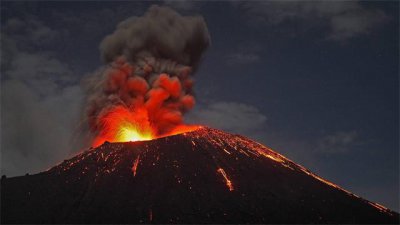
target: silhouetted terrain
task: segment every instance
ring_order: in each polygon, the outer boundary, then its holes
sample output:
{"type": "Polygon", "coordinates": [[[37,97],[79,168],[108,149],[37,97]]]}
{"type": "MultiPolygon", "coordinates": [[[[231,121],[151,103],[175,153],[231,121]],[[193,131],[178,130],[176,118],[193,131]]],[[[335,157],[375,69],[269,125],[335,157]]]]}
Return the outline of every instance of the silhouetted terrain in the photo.
{"type": "Polygon", "coordinates": [[[147,141],[127,143],[106,143],[97,148],[86,151],[44,172],[34,175],[1,179],[1,223],[201,223],[398,223],[400,215],[381,206],[358,197],[317,176],[300,166],[271,150],[242,136],[229,134],[215,129],[203,128],[193,132],[147,141]]]}

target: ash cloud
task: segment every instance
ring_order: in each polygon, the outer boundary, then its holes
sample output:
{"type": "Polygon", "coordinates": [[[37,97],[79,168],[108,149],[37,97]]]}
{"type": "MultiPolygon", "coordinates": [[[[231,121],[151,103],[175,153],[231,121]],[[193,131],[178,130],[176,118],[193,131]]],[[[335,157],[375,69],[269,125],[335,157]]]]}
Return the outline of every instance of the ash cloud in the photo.
{"type": "Polygon", "coordinates": [[[168,59],[177,63],[193,67],[197,65],[203,52],[208,46],[210,42],[209,34],[204,19],[199,16],[187,16],[183,17],[176,12],[169,8],[152,5],[142,17],[132,17],[118,24],[117,28],[113,34],[107,36],[100,44],[100,50],[104,61],[108,63],[113,62],[117,57],[123,56],[132,62],[136,62],[141,59],[149,57],[168,59]]]}
{"type": "Polygon", "coordinates": [[[183,114],[190,110],[195,104],[192,87],[194,82],[190,75],[196,70],[203,53],[210,43],[210,39],[206,24],[203,18],[199,16],[182,16],[168,7],[151,6],[142,17],[132,17],[119,23],[115,31],[104,38],[100,45],[101,55],[106,65],[88,77],[84,83],[86,88],[87,98],[87,105],[85,117],[94,136],[101,136],[103,131],[108,131],[113,128],[106,122],[114,109],[122,107],[138,115],[137,121],[143,121],[144,116],[155,129],[156,135],[164,134],[183,122],[183,114]]]}

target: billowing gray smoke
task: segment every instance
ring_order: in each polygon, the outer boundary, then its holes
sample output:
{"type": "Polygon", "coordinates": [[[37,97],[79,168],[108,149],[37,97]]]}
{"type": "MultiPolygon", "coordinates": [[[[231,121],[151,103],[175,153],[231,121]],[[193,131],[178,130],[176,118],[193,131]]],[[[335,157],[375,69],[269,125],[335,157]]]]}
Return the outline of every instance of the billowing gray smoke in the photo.
{"type": "Polygon", "coordinates": [[[167,59],[174,62],[192,67],[196,66],[203,52],[209,46],[209,36],[206,25],[203,18],[198,16],[188,17],[183,17],[170,8],[155,6],[151,6],[143,17],[132,17],[120,23],[114,33],[106,37],[101,43],[100,48],[103,59],[107,62],[111,62],[120,56],[124,56],[131,62],[139,61],[147,57],[153,57],[159,59],[167,59]]]}
{"type": "Polygon", "coordinates": [[[113,131],[112,122],[118,119],[114,111],[125,112],[130,112],[129,119],[141,124],[147,123],[154,127],[157,135],[161,135],[182,123],[184,113],[191,109],[195,103],[192,90],[193,82],[190,76],[199,64],[202,54],[209,44],[210,40],[206,24],[203,18],[199,16],[181,16],[170,8],[155,6],[151,6],[142,17],[133,17],[121,22],[113,33],[104,38],[100,45],[101,54],[107,66],[100,69],[88,78],[86,83],[87,93],[87,110],[86,114],[90,129],[96,136],[100,136],[104,139],[109,139],[108,134],[116,135],[113,131]]]}

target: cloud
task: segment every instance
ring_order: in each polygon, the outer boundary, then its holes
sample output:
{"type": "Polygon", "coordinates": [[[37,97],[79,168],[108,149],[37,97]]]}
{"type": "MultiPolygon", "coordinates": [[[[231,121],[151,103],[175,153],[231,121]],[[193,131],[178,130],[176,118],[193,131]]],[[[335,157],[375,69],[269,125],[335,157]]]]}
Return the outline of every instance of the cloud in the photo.
{"type": "Polygon", "coordinates": [[[75,124],[73,122],[78,118],[79,112],[79,104],[80,88],[76,86],[67,87],[62,89],[60,93],[52,96],[40,97],[38,93],[26,84],[18,80],[7,80],[1,84],[1,100],[2,104],[1,111],[2,118],[1,127],[1,148],[2,154],[1,173],[13,176],[22,174],[42,171],[67,157],[75,149],[72,149],[72,136],[75,124]]]}
{"type": "Polygon", "coordinates": [[[20,48],[29,49],[33,47],[43,47],[48,44],[53,42],[59,38],[63,35],[64,29],[56,30],[48,26],[43,22],[33,16],[30,15],[23,19],[14,17],[7,20],[4,25],[1,29],[3,34],[6,34],[10,36],[20,48]]]}
{"type": "Polygon", "coordinates": [[[327,153],[331,154],[338,153],[345,153],[352,149],[355,146],[361,144],[358,133],[357,132],[353,130],[354,131],[344,131],[338,132],[324,136],[317,142],[315,150],[320,153],[327,153]]]}
{"type": "Polygon", "coordinates": [[[65,158],[78,149],[73,149],[73,136],[76,125],[73,121],[78,121],[80,110],[80,102],[82,94],[80,89],[79,82],[70,67],[53,56],[55,54],[49,51],[35,51],[38,40],[46,40],[46,44],[51,41],[56,42],[53,38],[59,32],[45,27],[41,21],[30,22],[20,19],[13,19],[6,22],[7,26],[2,32],[2,43],[1,54],[6,60],[2,61],[2,80],[0,88],[1,93],[1,174],[12,176],[41,171],[65,158]]]}
{"type": "Polygon", "coordinates": [[[262,24],[270,26],[280,26],[280,28],[286,24],[297,25],[296,32],[303,32],[314,29],[320,29],[324,34],[326,39],[331,40],[342,41],[370,33],[380,27],[389,17],[381,10],[367,8],[357,1],[261,1],[259,2],[234,2],[233,5],[243,12],[251,23],[260,25],[262,24]]]}
{"type": "Polygon", "coordinates": [[[200,104],[197,109],[188,115],[187,120],[189,123],[200,124],[224,130],[228,132],[243,134],[248,134],[256,132],[260,130],[265,124],[267,117],[261,113],[259,109],[254,106],[242,103],[234,102],[228,102],[220,101],[206,104],[200,104]]]}
{"type": "Polygon", "coordinates": [[[90,8],[83,10],[70,10],[72,9],[54,10],[50,16],[60,24],[67,28],[68,38],[74,43],[74,39],[79,39],[78,44],[84,41],[85,43],[90,42],[97,44],[107,34],[112,31],[119,22],[131,16],[139,16],[145,11],[147,3],[136,1],[134,2],[130,2],[126,4],[121,4],[113,5],[113,7],[109,7],[105,6],[101,8],[90,8]]]}
{"type": "Polygon", "coordinates": [[[199,8],[201,5],[201,1],[197,1],[181,0],[164,0],[164,4],[181,12],[192,11],[199,8]]]}
{"type": "Polygon", "coordinates": [[[260,56],[258,54],[254,53],[232,53],[227,56],[226,61],[228,65],[238,65],[251,64],[259,61],[260,60],[260,56]]]}
{"type": "Polygon", "coordinates": [[[385,22],[388,18],[383,11],[379,11],[358,10],[354,11],[347,12],[339,15],[334,16],[330,19],[331,27],[331,31],[328,36],[328,39],[337,40],[344,40],[361,35],[368,34],[385,22]]]}

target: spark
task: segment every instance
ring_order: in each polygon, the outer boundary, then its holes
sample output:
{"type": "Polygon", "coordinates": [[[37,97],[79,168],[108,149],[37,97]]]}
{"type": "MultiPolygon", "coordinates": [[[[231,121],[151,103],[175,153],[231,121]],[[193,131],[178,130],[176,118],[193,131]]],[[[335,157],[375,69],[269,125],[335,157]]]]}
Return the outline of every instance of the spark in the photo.
{"type": "Polygon", "coordinates": [[[231,181],[232,180],[229,180],[225,171],[221,168],[220,168],[216,171],[218,172],[222,175],[225,180],[226,184],[229,189],[229,191],[233,191],[234,189],[233,185],[231,181]]]}
{"type": "Polygon", "coordinates": [[[133,167],[132,165],[132,170],[134,177],[136,176],[138,163],[139,163],[140,155],[138,155],[138,156],[134,162],[133,167]]]}
{"type": "Polygon", "coordinates": [[[377,203],[369,202],[368,203],[379,210],[383,212],[387,212],[391,214],[389,209],[377,203]]]}
{"type": "Polygon", "coordinates": [[[282,163],[285,161],[279,158],[266,153],[260,150],[259,153],[265,157],[269,158],[277,162],[282,163]]]}
{"type": "Polygon", "coordinates": [[[232,153],[230,152],[224,148],[222,148],[226,153],[230,155],[232,153]]]}

